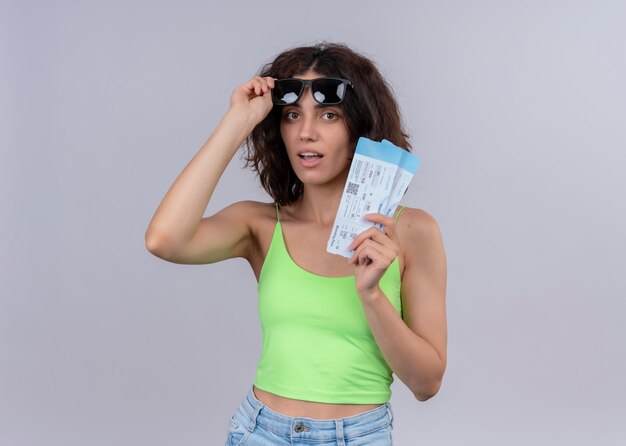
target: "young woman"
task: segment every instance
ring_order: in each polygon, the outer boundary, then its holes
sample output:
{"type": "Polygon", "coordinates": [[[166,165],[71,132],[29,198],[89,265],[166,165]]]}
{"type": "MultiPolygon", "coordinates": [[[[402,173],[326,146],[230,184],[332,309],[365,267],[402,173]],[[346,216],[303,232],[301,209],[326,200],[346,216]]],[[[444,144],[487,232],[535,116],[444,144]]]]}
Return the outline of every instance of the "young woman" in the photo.
{"type": "Polygon", "coordinates": [[[247,259],[259,283],[259,310],[263,333],[263,348],[254,383],[231,420],[227,442],[230,446],[318,444],[391,445],[392,414],[389,403],[392,372],[404,382],[420,402],[438,393],[446,365],[446,261],[438,223],[423,210],[400,207],[393,217],[368,213],[367,220],[383,225],[384,231],[373,227],[356,236],[350,248],[355,252],[350,260],[325,251],[358,138],[386,139],[407,150],[411,149],[392,93],[372,61],[340,44],[323,44],[286,50],[254,77],[233,90],[229,108],[211,136],[177,178],[158,207],[145,235],[148,250],[166,261],[188,264],[211,263],[239,256],[247,259]],[[263,187],[273,199],[272,203],[245,201],[235,203],[207,218],[202,217],[224,169],[245,140],[248,144],[248,162],[258,174],[263,187]]]}

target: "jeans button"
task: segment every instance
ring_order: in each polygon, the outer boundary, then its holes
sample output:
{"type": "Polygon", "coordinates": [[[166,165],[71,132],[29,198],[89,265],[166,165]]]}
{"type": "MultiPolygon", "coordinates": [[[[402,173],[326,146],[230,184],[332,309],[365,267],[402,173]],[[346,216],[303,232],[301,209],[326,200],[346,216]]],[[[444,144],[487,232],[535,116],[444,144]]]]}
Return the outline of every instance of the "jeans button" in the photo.
{"type": "Polygon", "coordinates": [[[307,431],[309,431],[309,428],[301,424],[297,424],[294,428],[295,432],[299,433],[307,431]]]}

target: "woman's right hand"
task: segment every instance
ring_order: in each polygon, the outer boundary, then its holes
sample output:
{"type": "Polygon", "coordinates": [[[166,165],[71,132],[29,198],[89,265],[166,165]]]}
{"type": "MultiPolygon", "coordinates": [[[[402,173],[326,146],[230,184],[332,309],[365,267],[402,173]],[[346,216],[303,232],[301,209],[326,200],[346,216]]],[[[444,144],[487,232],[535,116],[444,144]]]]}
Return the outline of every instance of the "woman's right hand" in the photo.
{"type": "Polygon", "coordinates": [[[273,103],[271,97],[271,90],[274,86],[274,78],[268,77],[254,76],[253,78],[235,88],[231,94],[230,105],[231,110],[238,110],[243,112],[250,113],[252,119],[259,123],[267,116],[273,107],[273,103]]]}

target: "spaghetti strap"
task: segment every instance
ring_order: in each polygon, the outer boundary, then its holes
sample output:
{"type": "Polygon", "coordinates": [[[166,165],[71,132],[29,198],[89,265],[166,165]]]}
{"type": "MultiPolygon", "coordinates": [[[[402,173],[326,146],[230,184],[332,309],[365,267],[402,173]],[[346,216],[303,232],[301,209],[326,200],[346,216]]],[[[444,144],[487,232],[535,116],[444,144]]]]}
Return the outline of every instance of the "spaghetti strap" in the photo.
{"type": "Polygon", "coordinates": [[[399,216],[405,208],[405,206],[401,206],[399,211],[397,212],[395,217],[394,220],[394,225],[397,221],[399,216]]]}
{"type": "Polygon", "coordinates": [[[275,203],[276,208],[276,212],[277,222],[280,222],[279,214],[279,210],[278,203],[275,203]]]}

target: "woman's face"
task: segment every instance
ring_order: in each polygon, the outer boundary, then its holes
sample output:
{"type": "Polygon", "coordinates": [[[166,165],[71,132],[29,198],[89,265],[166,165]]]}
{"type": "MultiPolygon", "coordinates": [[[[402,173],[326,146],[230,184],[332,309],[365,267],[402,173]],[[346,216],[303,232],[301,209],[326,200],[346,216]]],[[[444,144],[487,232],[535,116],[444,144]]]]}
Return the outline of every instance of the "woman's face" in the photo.
{"type": "MultiPolygon", "coordinates": [[[[315,101],[308,85],[297,103],[282,107],[282,114],[280,130],[290,161],[297,176],[306,185],[323,185],[336,183],[342,186],[345,182],[353,154],[350,146],[349,135],[345,120],[345,114],[340,106],[322,106],[315,101]]],[[[310,71],[306,73],[292,76],[301,79],[312,79],[323,76],[318,73],[310,71]]]]}

